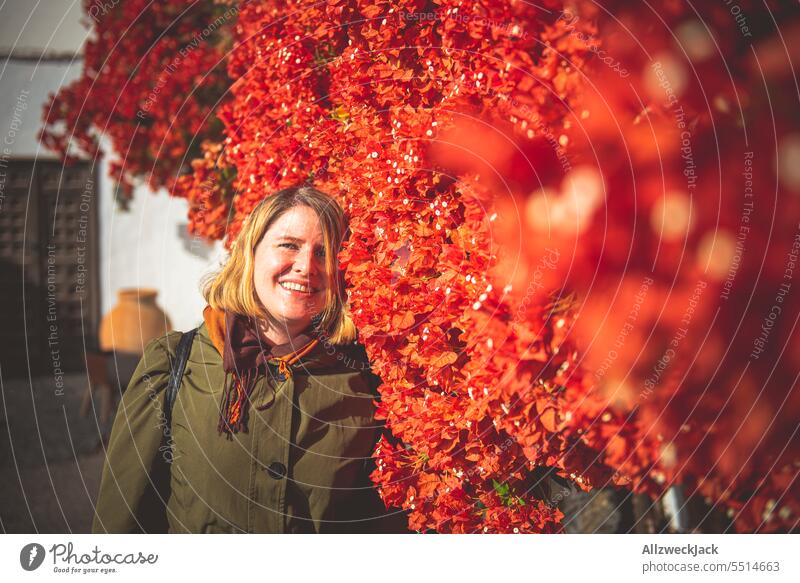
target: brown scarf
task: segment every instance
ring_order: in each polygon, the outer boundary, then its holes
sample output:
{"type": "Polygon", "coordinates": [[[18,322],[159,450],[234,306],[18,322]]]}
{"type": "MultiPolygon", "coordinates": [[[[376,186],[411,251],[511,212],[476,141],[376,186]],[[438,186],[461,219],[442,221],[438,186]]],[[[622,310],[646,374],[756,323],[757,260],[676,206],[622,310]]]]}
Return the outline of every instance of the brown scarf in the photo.
{"type": "Polygon", "coordinates": [[[274,346],[266,342],[257,331],[257,322],[255,318],[214,309],[207,305],[203,314],[212,342],[222,356],[226,378],[218,426],[219,434],[225,434],[230,438],[232,434],[247,431],[248,403],[259,374],[269,370],[275,380],[284,380],[292,375],[291,366],[311,352],[318,342],[310,336],[313,329],[313,325],[290,342],[282,345],[274,346]],[[273,370],[274,366],[270,361],[277,361],[277,369],[273,370]]]}

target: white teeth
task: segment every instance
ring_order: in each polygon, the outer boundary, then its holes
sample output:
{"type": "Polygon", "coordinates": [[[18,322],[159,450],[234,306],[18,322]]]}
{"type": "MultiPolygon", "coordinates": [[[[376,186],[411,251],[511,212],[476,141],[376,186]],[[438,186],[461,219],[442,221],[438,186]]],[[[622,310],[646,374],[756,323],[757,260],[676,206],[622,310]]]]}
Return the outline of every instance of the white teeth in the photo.
{"type": "Polygon", "coordinates": [[[279,282],[282,287],[289,290],[302,292],[303,293],[309,293],[309,288],[301,284],[296,283],[292,282],[279,282]]]}

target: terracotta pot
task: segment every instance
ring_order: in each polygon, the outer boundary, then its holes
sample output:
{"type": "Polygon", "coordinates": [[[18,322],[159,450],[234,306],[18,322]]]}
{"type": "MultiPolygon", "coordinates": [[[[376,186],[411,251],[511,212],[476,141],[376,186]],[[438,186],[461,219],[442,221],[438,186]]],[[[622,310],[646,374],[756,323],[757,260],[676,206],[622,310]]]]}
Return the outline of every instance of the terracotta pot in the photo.
{"type": "Polygon", "coordinates": [[[113,351],[117,353],[143,354],[145,346],[154,338],[162,336],[172,328],[169,318],[159,307],[156,303],[157,290],[144,288],[132,288],[118,290],[118,302],[101,320],[99,335],[100,348],[104,351],[113,351]]]}

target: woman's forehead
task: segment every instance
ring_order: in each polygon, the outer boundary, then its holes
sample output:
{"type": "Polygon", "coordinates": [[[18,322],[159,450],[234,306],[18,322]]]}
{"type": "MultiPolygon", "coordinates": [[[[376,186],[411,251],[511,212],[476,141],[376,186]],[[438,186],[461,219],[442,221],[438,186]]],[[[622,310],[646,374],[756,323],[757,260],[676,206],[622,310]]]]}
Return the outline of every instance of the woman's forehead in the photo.
{"type": "Polygon", "coordinates": [[[306,206],[296,206],[286,211],[279,216],[267,231],[267,235],[273,238],[284,238],[302,241],[316,239],[322,240],[323,235],[319,218],[314,210],[306,206]]]}

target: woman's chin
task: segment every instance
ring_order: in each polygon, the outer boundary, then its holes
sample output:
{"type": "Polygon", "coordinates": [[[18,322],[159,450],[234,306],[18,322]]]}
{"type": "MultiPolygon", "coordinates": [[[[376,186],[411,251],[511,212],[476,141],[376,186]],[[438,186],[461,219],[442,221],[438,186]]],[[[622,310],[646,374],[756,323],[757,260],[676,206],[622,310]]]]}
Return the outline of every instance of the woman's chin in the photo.
{"type": "Polygon", "coordinates": [[[314,317],[321,311],[316,309],[314,310],[296,310],[298,311],[288,310],[283,312],[284,316],[281,320],[286,329],[295,330],[299,332],[310,326],[314,317]]]}

